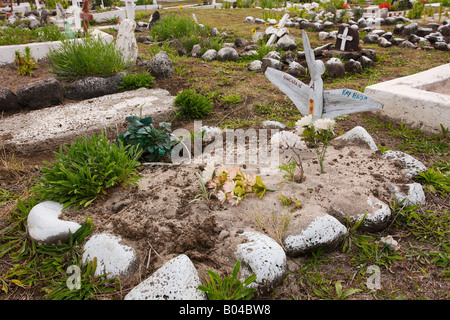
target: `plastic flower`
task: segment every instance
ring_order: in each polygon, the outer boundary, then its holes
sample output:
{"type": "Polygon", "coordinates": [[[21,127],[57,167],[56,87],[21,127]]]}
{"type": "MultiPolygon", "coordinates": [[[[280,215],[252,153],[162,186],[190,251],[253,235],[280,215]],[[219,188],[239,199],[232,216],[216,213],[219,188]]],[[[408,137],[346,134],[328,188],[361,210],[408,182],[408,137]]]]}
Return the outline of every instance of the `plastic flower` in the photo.
{"type": "Polygon", "coordinates": [[[219,201],[223,203],[224,202],[227,200],[226,194],[222,191],[220,191],[217,193],[217,197],[219,201]]]}
{"type": "Polygon", "coordinates": [[[327,130],[332,131],[334,130],[335,122],[335,121],[331,119],[321,118],[322,119],[318,119],[314,122],[314,126],[316,130],[327,130]]]}
{"type": "Polygon", "coordinates": [[[312,115],[308,115],[301,118],[301,119],[297,121],[295,125],[296,127],[296,132],[300,135],[302,135],[304,131],[305,127],[310,126],[312,123],[312,115]]]}

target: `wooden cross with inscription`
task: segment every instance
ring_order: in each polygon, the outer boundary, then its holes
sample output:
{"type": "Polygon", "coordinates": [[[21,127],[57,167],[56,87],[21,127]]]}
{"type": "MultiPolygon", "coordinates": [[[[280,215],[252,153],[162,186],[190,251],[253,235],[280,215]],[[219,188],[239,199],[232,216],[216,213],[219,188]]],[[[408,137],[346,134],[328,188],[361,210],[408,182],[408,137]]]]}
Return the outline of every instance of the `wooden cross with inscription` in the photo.
{"type": "Polygon", "coordinates": [[[93,14],[89,12],[89,4],[88,0],[83,0],[83,12],[80,13],[80,18],[83,20],[84,36],[86,36],[88,27],[88,21],[92,21],[93,19],[93,14]]]}
{"type": "Polygon", "coordinates": [[[289,97],[296,106],[302,115],[313,114],[313,119],[324,118],[334,118],[339,116],[353,113],[377,110],[381,110],[383,106],[380,102],[356,90],[347,89],[323,90],[323,82],[321,76],[325,71],[325,64],[320,60],[315,60],[314,52],[311,48],[306,32],[302,29],[304,50],[309,72],[312,80],[308,86],[296,78],[284,72],[268,67],[265,72],[265,76],[276,86],[289,97]]]}

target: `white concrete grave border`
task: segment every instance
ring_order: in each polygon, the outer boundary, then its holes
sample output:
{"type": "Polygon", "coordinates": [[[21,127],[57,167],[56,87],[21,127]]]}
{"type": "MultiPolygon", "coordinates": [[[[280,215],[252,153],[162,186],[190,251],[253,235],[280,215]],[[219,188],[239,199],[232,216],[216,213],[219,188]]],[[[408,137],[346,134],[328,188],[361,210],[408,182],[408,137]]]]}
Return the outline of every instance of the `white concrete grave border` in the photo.
{"type": "MultiPolygon", "coordinates": [[[[25,47],[29,47],[31,52],[31,56],[37,61],[44,58],[50,51],[58,48],[63,43],[60,41],[52,41],[50,42],[31,43],[25,44],[4,46],[0,46],[0,65],[6,65],[4,64],[14,63],[15,55],[15,50],[20,50],[20,52],[25,52],[25,47]]],[[[94,36],[101,37],[105,41],[109,43],[113,41],[113,36],[106,33],[97,29],[93,29],[92,34],[94,36]]],[[[79,39],[75,39],[70,41],[84,41],[84,37],[79,39]]]]}
{"type": "Polygon", "coordinates": [[[440,124],[446,128],[450,128],[450,93],[435,92],[437,87],[448,88],[450,83],[450,63],[412,75],[391,80],[366,87],[365,94],[379,101],[384,104],[384,108],[377,112],[391,119],[434,134],[442,134],[440,124]]]}

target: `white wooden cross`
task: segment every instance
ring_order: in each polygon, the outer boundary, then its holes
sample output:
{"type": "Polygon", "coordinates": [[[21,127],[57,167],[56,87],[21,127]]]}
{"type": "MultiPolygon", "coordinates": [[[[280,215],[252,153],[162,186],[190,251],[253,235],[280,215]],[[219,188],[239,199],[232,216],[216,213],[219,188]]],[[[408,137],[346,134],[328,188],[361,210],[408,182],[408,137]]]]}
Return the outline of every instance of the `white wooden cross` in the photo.
{"type": "Polygon", "coordinates": [[[78,2],[79,4],[80,0],[72,0],[73,12],[75,29],[76,31],[81,30],[81,16],[80,18],[81,9],[78,5],[78,2]]]}
{"type": "Polygon", "coordinates": [[[338,34],[337,37],[342,40],[340,48],[341,51],[345,51],[345,45],[347,41],[352,41],[354,37],[346,35],[348,34],[348,27],[345,27],[345,28],[342,34],[338,34]]]}
{"type": "MultiPolygon", "coordinates": [[[[284,27],[289,17],[289,14],[286,13],[279,22],[278,25],[280,28],[284,27]]],[[[277,37],[277,35],[276,34],[272,34],[269,39],[266,45],[267,47],[273,45],[277,37]]]]}
{"type": "Polygon", "coordinates": [[[138,0],[125,0],[126,7],[127,19],[134,20],[135,20],[135,2],[138,0]]]}
{"type": "Polygon", "coordinates": [[[356,90],[347,89],[323,90],[323,83],[321,76],[325,70],[325,64],[320,60],[315,60],[314,52],[311,48],[306,32],[302,30],[304,50],[309,72],[311,77],[309,86],[305,84],[296,78],[284,72],[268,67],[265,72],[266,77],[292,100],[302,115],[312,114],[314,119],[323,118],[327,118],[331,119],[339,116],[353,113],[377,110],[381,110],[383,106],[380,102],[356,90]]]}

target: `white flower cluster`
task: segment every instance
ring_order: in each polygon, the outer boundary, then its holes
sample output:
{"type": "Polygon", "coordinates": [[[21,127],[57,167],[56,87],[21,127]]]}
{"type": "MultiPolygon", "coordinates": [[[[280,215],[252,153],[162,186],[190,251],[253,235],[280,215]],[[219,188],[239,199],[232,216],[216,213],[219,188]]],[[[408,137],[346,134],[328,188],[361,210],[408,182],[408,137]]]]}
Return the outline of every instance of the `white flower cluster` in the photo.
{"type": "Polygon", "coordinates": [[[313,125],[316,131],[319,130],[325,130],[334,131],[335,121],[331,119],[321,118],[314,121],[313,122],[312,115],[308,115],[308,116],[303,117],[299,120],[296,123],[296,130],[297,134],[302,135],[305,128],[303,127],[313,125]]]}
{"type": "Polygon", "coordinates": [[[305,142],[301,140],[300,136],[292,132],[288,131],[280,131],[273,135],[272,139],[272,143],[278,143],[280,148],[285,149],[291,148],[294,149],[306,149],[307,147],[305,142]]]}

